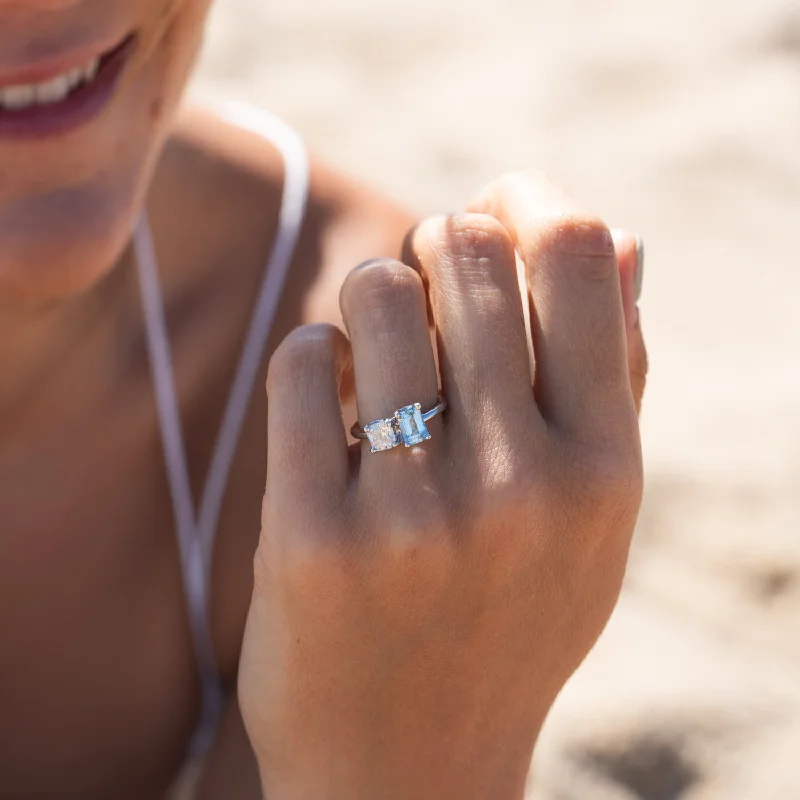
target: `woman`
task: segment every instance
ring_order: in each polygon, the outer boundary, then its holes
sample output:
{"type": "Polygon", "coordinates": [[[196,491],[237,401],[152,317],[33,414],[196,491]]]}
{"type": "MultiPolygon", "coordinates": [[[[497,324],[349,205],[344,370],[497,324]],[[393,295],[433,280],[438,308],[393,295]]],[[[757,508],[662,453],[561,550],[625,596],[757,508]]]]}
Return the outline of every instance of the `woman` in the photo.
{"type": "Polygon", "coordinates": [[[296,137],[277,122],[236,110],[228,119],[176,110],[200,42],[210,0],[0,0],[0,554],[0,796],[12,798],[146,798],[162,796],[191,755],[204,757],[198,797],[269,797],[518,797],[540,725],[555,695],[599,635],[617,596],[642,488],[637,414],[646,368],[636,305],[637,246],[633,236],[610,232],[536,174],[508,175],[485,190],[464,215],[418,222],[405,211],[305,159],[296,137]],[[534,387],[514,262],[514,247],[525,261],[533,315],[534,387]],[[348,448],[340,406],[353,392],[372,442],[348,448]],[[268,447],[265,458],[263,382],[269,365],[268,447]],[[429,312],[436,327],[440,383],[428,330],[429,312]],[[368,257],[397,255],[405,240],[404,263],[384,258],[350,270],[368,257]]]}

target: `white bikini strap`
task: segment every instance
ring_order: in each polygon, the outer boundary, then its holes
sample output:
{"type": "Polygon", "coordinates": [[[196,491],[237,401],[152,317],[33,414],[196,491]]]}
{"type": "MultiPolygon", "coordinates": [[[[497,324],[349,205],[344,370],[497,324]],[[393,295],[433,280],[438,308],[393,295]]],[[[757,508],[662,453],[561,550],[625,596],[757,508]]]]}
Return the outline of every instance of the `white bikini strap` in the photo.
{"type": "Polygon", "coordinates": [[[296,250],[305,215],[309,189],[309,166],[307,152],[302,140],[294,130],[276,117],[263,111],[241,104],[230,104],[222,108],[222,116],[230,122],[261,136],[274,144],[283,156],[285,167],[284,186],[276,236],[219,433],[206,482],[198,520],[198,533],[207,571],[212,561],[215,534],[229,473],[251,396],[288,271],[296,250]]]}
{"type": "Polygon", "coordinates": [[[210,585],[215,536],[228,479],[242,427],[289,267],[296,250],[306,210],[309,188],[309,165],[305,146],[294,130],[270,114],[240,104],[223,107],[222,116],[232,122],[262,136],[274,144],[282,154],[285,164],[285,179],[277,232],[215,445],[197,515],[191,491],[163,301],[152,234],[145,214],[133,233],[147,337],[166,467],[169,481],[191,632],[203,686],[203,716],[192,746],[193,752],[203,751],[211,742],[223,701],[210,629],[210,585]]]}
{"type": "Polygon", "coordinates": [[[208,623],[206,579],[200,543],[196,533],[196,523],[183,434],[176,393],[172,360],[156,257],[150,226],[143,214],[134,232],[134,242],[147,339],[165,462],[170,489],[182,571],[182,576],[195,652],[203,675],[216,672],[215,662],[208,623]]]}

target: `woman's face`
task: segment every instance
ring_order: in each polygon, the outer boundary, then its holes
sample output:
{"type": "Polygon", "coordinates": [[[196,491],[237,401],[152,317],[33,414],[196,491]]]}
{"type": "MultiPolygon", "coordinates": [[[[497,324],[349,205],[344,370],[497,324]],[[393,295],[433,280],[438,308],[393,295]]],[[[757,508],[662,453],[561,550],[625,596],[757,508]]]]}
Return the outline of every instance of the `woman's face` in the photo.
{"type": "Polygon", "coordinates": [[[0,307],[44,304],[85,290],[115,263],[127,242],[168,123],[178,101],[200,43],[210,0],[0,0],[0,265],[0,307]]]}

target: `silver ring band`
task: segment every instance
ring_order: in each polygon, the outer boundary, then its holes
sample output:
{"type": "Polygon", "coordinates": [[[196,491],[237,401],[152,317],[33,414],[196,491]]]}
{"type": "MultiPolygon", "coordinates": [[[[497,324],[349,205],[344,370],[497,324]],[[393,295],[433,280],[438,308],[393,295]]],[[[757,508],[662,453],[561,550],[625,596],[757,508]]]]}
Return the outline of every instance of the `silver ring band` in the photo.
{"type": "Polygon", "coordinates": [[[423,413],[421,404],[417,403],[399,409],[389,418],[375,420],[362,427],[357,421],[351,429],[351,435],[356,439],[369,441],[372,453],[393,449],[401,444],[407,447],[411,447],[432,438],[425,423],[446,410],[447,402],[443,396],[439,394],[437,406],[423,413]]]}

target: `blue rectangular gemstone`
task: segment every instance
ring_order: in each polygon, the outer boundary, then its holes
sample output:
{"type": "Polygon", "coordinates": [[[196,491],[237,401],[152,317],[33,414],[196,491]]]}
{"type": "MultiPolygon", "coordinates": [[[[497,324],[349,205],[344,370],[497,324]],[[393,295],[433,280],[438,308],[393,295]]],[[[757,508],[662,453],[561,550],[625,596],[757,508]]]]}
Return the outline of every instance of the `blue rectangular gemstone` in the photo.
{"type": "Polygon", "coordinates": [[[396,417],[404,445],[408,447],[419,444],[431,438],[431,436],[423,419],[420,404],[415,404],[399,409],[396,413],[396,417]]]}

